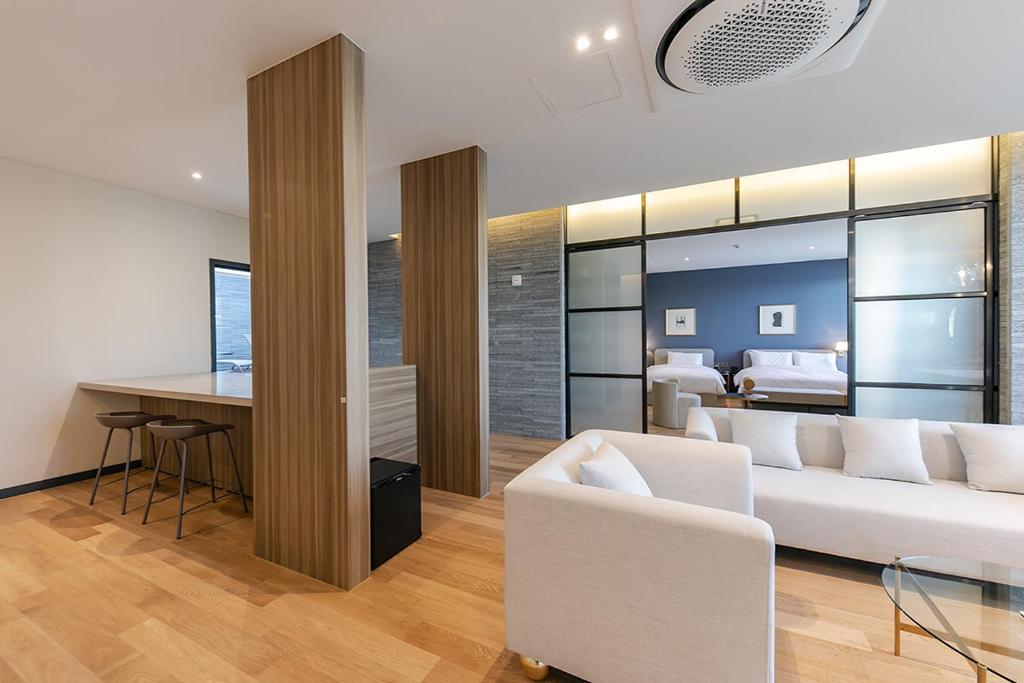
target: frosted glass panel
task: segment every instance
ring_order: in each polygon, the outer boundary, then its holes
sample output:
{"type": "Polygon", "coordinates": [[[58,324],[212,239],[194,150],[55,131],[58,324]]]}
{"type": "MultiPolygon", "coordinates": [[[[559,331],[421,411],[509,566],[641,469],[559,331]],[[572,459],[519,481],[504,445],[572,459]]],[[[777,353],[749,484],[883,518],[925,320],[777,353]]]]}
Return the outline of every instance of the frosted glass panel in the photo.
{"type": "Polygon", "coordinates": [[[641,194],[567,206],[567,242],[574,243],[640,235],[642,222],[641,194]]]}
{"type": "Polygon", "coordinates": [[[645,407],[642,380],[638,379],[571,377],[570,381],[570,431],[575,435],[587,429],[596,428],[638,432],[642,431],[642,411],[645,407]]]}
{"type": "Polygon", "coordinates": [[[735,179],[729,179],[646,193],[646,225],[648,234],[671,231],[703,228],[735,224],[735,179]]]}
{"type": "Polygon", "coordinates": [[[570,373],[641,374],[644,355],[641,311],[614,311],[604,312],[570,313],[569,320],[570,360],[570,373]]]}
{"type": "Polygon", "coordinates": [[[856,339],[851,352],[855,353],[856,381],[866,382],[980,385],[984,383],[984,310],[982,298],[956,298],[952,299],[861,302],[855,303],[856,339]]]}
{"type": "Polygon", "coordinates": [[[983,393],[979,391],[954,391],[923,389],[909,389],[861,387],[856,389],[855,398],[856,415],[862,417],[915,418],[926,420],[964,422],[983,422],[983,393]]]}
{"type": "Polygon", "coordinates": [[[740,213],[742,223],[849,210],[849,164],[846,160],[742,177],[740,181],[740,213]]]}
{"type": "Polygon", "coordinates": [[[593,308],[641,305],[641,248],[636,246],[570,253],[569,258],[569,308],[593,308]]]}
{"type": "Polygon", "coordinates": [[[857,208],[864,208],[988,194],[992,192],[991,181],[991,141],[989,137],[858,158],[855,162],[855,187],[857,208]]]}
{"type": "Polygon", "coordinates": [[[955,292],[977,292],[985,290],[985,213],[983,209],[970,210],[861,221],[856,222],[856,296],[906,295],[955,292]]]}

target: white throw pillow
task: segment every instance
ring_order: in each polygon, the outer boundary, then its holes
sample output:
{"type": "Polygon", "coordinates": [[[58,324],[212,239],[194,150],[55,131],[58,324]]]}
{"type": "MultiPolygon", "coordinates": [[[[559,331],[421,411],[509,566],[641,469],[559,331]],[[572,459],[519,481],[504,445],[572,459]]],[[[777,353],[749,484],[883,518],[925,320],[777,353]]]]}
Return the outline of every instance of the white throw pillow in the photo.
{"type": "Polygon", "coordinates": [[[768,367],[775,366],[788,367],[793,366],[793,353],[790,351],[760,351],[750,350],[751,367],[768,367]]]}
{"type": "Polygon", "coordinates": [[[837,416],[838,423],[845,453],[843,472],[847,475],[859,477],[887,479],[924,484],[931,484],[923,456],[920,442],[919,421],[915,419],[896,419],[837,416]]]}
{"type": "Polygon", "coordinates": [[[651,490],[636,468],[621,451],[609,443],[605,441],[594,453],[579,463],[580,480],[582,484],[644,496],[653,497],[651,490]]]}
{"type": "Polygon", "coordinates": [[[689,410],[687,414],[687,420],[685,428],[685,437],[715,442],[719,441],[716,428],[710,413],[699,407],[694,407],[689,410]]]}
{"type": "Polygon", "coordinates": [[[732,443],[747,446],[751,452],[753,464],[796,470],[802,470],[802,465],[797,447],[797,415],[777,412],[750,410],[731,410],[730,415],[732,443]]]}
{"type": "Polygon", "coordinates": [[[837,357],[834,352],[820,353],[803,352],[793,351],[794,366],[818,369],[824,369],[837,370],[837,357]]]}
{"type": "Polygon", "coordinates": [[[951,428],[957,439],[966,461],[968,485],[973,489],[1024,494],[1024,427],[1002,425],[964,424],[951,424],[951,428]]]}
{"type": "Polygon", "coordinates": [[[700,353],[692,353],[668,351],[667,356],[667,364],[673,366],[699,366],[703,364],[703,355],[700,353]]]}

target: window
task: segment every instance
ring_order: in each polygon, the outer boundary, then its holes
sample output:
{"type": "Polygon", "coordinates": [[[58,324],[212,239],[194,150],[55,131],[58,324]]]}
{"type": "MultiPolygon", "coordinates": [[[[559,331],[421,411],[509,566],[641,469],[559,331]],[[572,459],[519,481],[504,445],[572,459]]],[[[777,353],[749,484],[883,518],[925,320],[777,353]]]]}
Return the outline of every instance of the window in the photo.
{"type": "Polygon", "coordinates": [[[251,325],[251,279],[249,264],[210,259],[211,324],[211,364],[213,370],[250,371],[252,366],[251,325]]]}

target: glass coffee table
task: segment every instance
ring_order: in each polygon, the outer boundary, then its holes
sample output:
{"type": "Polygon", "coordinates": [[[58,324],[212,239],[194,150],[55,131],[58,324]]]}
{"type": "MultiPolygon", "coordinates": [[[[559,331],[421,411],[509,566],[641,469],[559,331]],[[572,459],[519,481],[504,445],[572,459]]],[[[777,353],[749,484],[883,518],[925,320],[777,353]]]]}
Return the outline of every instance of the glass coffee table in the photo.
{"type": "Polygon", "coordinates": [[[934,638],[967,659],[976,672],[978,682],[984,683],[990,679],[1024,682],[1024,580],[1024,569],[983,562],[920,556],[897,559],[882,571],[882,583],[894,605],[894,654],[900,656],[902,632],[911,633],[934,638]]]}

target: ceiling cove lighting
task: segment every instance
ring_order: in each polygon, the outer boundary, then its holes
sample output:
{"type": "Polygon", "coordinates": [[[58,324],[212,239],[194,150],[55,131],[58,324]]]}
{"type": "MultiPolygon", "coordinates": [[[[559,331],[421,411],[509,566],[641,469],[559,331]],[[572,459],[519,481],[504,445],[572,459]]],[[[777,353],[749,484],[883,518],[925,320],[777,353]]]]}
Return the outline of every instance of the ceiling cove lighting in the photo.
{"type": "Polygon", "coordinates": [[[194,180],[199,181],[203,179],[204,177],[202,173],[198,171],[193,171],[191,174],[191,178],[194,180]]]}
{"type": "Polygon", "coordinates": [[[619,30],[614,26],[610,26],[604,31],[603,36],[604,40],[609,42],[614,41],[619,38],[619,30]]]}
{"type": "Polygon", "coordinates": [[[390,239],[397,240],[401,238],[401,233],[394,233],[389,235],[390,239]]]}
{"type": "Polygon", "coordinates": [[[574,45],[577,51],[582,52],[588,50],[591,46],[591,39],[586,35],[582,35],[577,37],[574,43],[574,45]]]}

